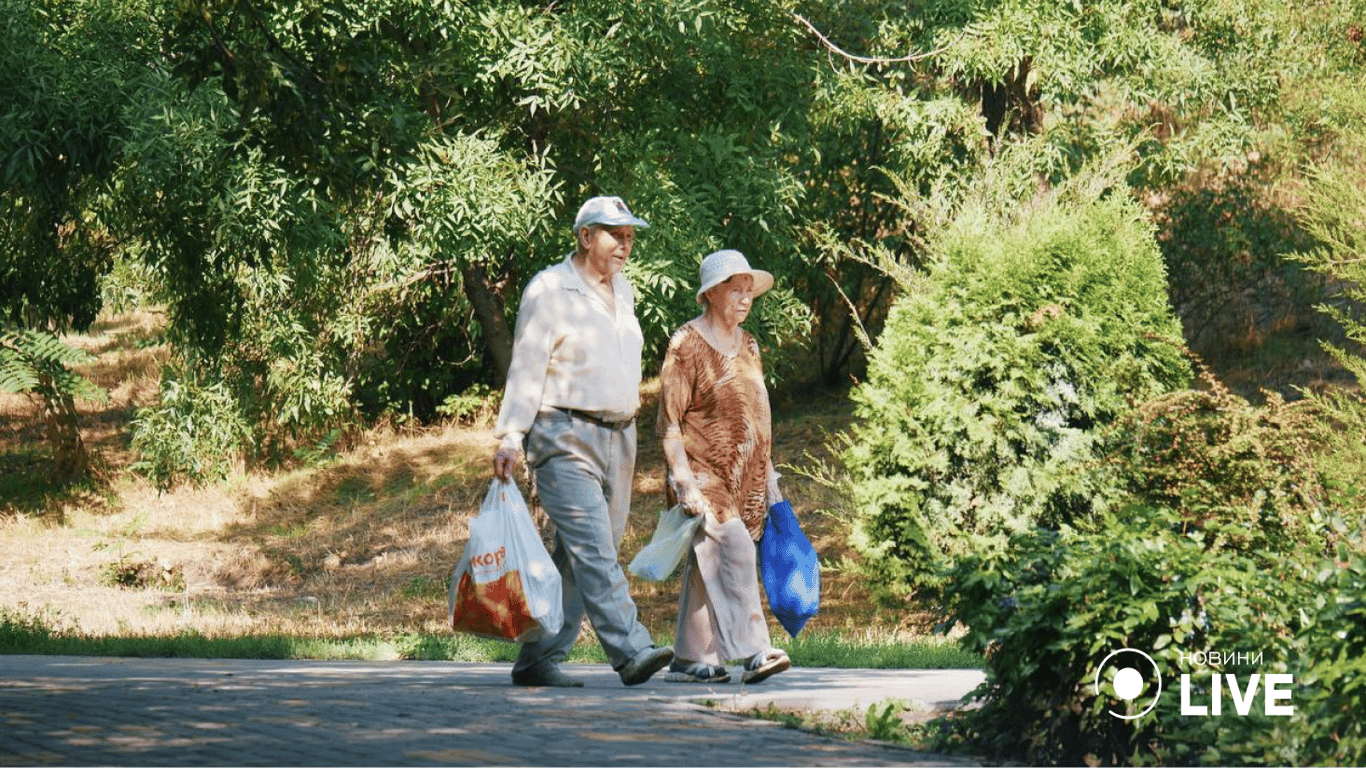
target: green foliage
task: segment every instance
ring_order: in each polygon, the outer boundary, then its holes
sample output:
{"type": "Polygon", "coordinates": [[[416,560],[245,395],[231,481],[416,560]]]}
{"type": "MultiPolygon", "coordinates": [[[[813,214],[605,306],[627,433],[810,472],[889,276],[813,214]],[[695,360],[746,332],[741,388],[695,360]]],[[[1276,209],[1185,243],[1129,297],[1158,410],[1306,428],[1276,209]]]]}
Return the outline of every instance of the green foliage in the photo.
{"type": "Polygon", "coordinates": [[[90,460],[78,428],[76,398],[104,402],[108,394],[84,376],[72,370],[72,366],[88,362],[93,356],[65,344],[49,332],[14,328],[0,325],[0,392],[23,393],[36,396],[41,403],[44,428],[51,456],[47,473],[61,485],[89,480],[90,460]]]}
{"type": "Polygon", "coordinates": [[[1164,272],[1150,229],[1138,208],[1121,193],[1103,194],[1104,185],[1079,181],[1030,206],[1016,221],[969,208],[936,239],[939,253],[922,288],[897,302],[871,363],[868,381],[854,392],[859,420],[844,460],[854,473],[859,516],[854,542],[886,582],[905,587],[935,583],[941,563],[1039,524],[1057,525],[1088,516],[1104,506],[1118,490],[1090,469],[1101,456],[1103,429],[1125,413],[1129,401],[1182,386],[1189,372],[1180,352],[1179,330],[1166,305],[1164,272]]]}
{"type": "MultiPolygon", "coordinates": [[[[845,0],[796,9],[757,0],[600,0],[543,6],[504,0],[435,5],[386,0],[310,3],[1,0],[0,91],[22,94],[0,123],[0,311],[31,328],[34,315],[80,325],[99,309],[98,278],[116,264],[136,264],[118,279],[146,281],[106,300],[142,294],[168,307],[170,343],[226,387],[248,429],[245,452],[271,461],[363,418],[435,419],[446,398],[499,380],[520,290],[534,272],[564,256],[573,209],[590,193],[619,193],[656,226],[643,235],[631,264],[651,372],[671,331],[696,311],[690,290],[700,256],[719,247],[737,247],[781,280],[750,321],[766,349],[769,377],[817,376],[831,383],[861,372],[863,341],[879,337],[901,285],[867,262],[886,258],[907,269],[929,264],[928,236],[946,222],[926,199],[956,211],[965,201],[1055,184],[1123,140],[1140,147],[1132,178],[1157,201],[1171,184],[1226,178],[1213,172],[1345,127],[1335,102],[1362,54],[1340,31],[1353,10],[1341,3],[1289,9],[1276,2],[1137,3],[932,2],[908,14],[901,5],[845,0]],[[1026,151],[1035,163],[993,193],[971,183],[984,169],[1026,151]],[[1334,83],[1339,90],[1292,89],[1293,84],[1334,83]],[[1292,139],[1278,139],[1278,120],[1292,126],[1292,139]]],[[[1250,236],[1200,239],[1187,253],[1213,266],[1265,251],[1262,225],[1280,226],[1278,212],[1258,206],[1265,216],[1222,231],[1250,236]]],[[[1210,219],[1173,218],[1182,236],[1210,219]]]]}
{"type": "Polygon", "coordinates": [[[1121,479],[1125,499],[1110,512],[1056,531],[1034,530],[959,560],[945,580],[945,597],[954,621],[967,625],[966,646],[986,655],[988,676],[981,709],[955,724],[945,743],[965,743],[1004,759],[1036,764],[1355,764],[1366,742],[1352,713],[1366,704],[1366,690],[1356,683],[1360,648],[1351,645],[1361,626],[1362,506],[1342,502],[1322,471],[1324,406],[1313,399],[1289,404],[1274,396],[1254,407],[1205,375],[1205,390],[1168,393],[1139,404],[1112,427],[1105,469],[1121,479]],[[1208,697],[1209,673],[1240,675],[1286,673],[1294,678],[1292,718],[1236,715],[1225,698],[1223,717],[1187,717],[1180,711],[1179,676],[1190,675],[1197,695],[1208,697]],[[1151,653],[1166,687],[1152,714],[1133,721],[1118,721],[1107,714],[1127,703],[1093,688],[1097,665],[1111,651],[1126,646],[1151,653]],[[1257,665],[1239,660],[1208,669],[1188,663],[1196,651],[1241,652],[1261,658],[1257,665]]]}
{"type": "Polygon", "coordinates": [[[1323,484],[1328,495],[1330,507],[1335,509],[1366,510],[1366,442],[1360,438],[1366,434],[1366,401],[1354,392],[1327,392],[1314,398],[1322,423],[1318,435],[1320,445],[1316,460],[1324,478],[1323,484]]]}
{"type": "MultiPolygon", "coordinates": [[[[1358,382],[1366,382],[1366,356],[1361,352],[1366,339],[1366,263],[1360,255],[1366,244],[1366,228],[1362,218],[1366,213],[1366,191],[1362,185],[1366,178],[1360,163],[1366,154],[1366,142],[1356,136],[1342,140],[1331,156],[1316,168],[1310,182],[1312,194],[1300,212],[1301,218],[1320,246],[1298,256],[1309,268],[1330,278],[1340,289],[1321,309],[1341,325],[1351,345],[1328,344],[1328,349],[1342,366],[1354,374],[1358,382]]],[[[1358,97],[1363,103],[1361,108],[1366,110],[1366,97],[1358,97]]],[[[1366,125],[1365,115],[1358,125],[1366,125]]]]}
{"type": "Polygon", "coordinates": [[[140,409],[132,425],[132,446],[141,456],[132,469],[150,478],[163,491],[182,480],[200,484],[224,478],[234,464],[242,458],[242,446],[250,437],[249,426],[240,414],[239,406],[223,382],[201,379],[190,367],[180,371],[170,367],[162,374],[160,403],[156,406],[140,409]]]}
{"type": "MultiPolygon", "coordinates": [[[[1358,714],[1366,699],[1360,676],[1363,568],[1360,532],[1354,534],[1355,553],[1341,553],[1337,559],[1289,558],[1272,567],[1231,549],[1211,549],[1201,533],[1185,533],[1186,521],[1165,508],[1135,505],[1102,520],[1096,533],[1034,531],[1014,538],[1008,548],[967,557],[954,570],[946,594],[955,618],[970,627],[963,643],[987,657],[987,681],[975,694],[984,704],[950,723],[940,739],[1005,760],[1034,764],[1275,765],[1292,764],[1358,764],[1366,751],[1358,714]],[[1258,701],[1247,716],[1239,715],[1225,693],[1222,716],[1188,716],[1181,713],[1181,675],[1189,675],[1191,704],[1209,704],[1209,674],[1236,674],[1244,685],[1252,674],[1291,674],[1292,717],[1268,717],[1258,701]],[[1095,690],[1096,671],[1108,653],[1121,647],[1146,651],[1157,664],[1164,690],[1150,714],[1128,721],[1112,718],[1110,710],[1136,715],[1151,699],[1124,701],[1113,695],[1108,678],[1095,690]],[[1193,654],[1215,651],[1226,658],[1207,666],[1193,662],[1193,654]]],[[[1144,668],[1145,692],[1156,692],[1155,679],[1144,668]]]]}
{"type": "Polygon", "coordinates": [[[1366,176],[1360,167],[1366,144],[1359,137],[1360,129],[1366,125],[1366,98],[1358,88],[1344,95],[1346,115],[1337,117],[1343,123],[1344,135],[1337,139],[1330,154],[1312,171],[1308,184],[1310,193],[1297,215],[1316,241],[1318,247],[1296,254],[1295,259],[1328,280],[1335,290],[1319,308],[1340,326],[1345,338],[1324,345],[1336,361],[1357,379],[1357,391],[1321,392],[1314,398],[1323,416],[1322,438],[1326,446],[1321,459],[1328,477],[1328,489],[1339,505],[1360,510],[1366,488],[1366,447],[1359,438],[1366,426],[1366,399],[1361,396],[1359,386],[1366,381],[1366,311],[1366,264],[1360,256],[1366,238],[1362,215],[1366,213],[1366,176]]]}
{"type": "Polygon", "coordinates": [[[905,706],[899,702],[894,701],[885,703],[879,712],[876,704],[869,705],[865,718],[865,726],[869,738],[881,741],[893,741],[902,728],[901,713],[905,710],[905,706]]]}
{"type": "MultiPolygon", "coordinates": [[[[1216,671],[1241,675],[1291,672],[1300,648],[1288,639],[1302,628],[1300,607],[1316,603],[1306,570],[1288,562],[1276,570],[1254,567],[1234,552],[1208,550],[1199,536],[1180,534],[1180,520],[1160,508],[1133,506],[1121,516],[1105,517],[1098,533],[1030,531],[1014,539],[1008,548],[960,560],[950,579],[947,595],[955,615],[970,628],[964,643],[987,654],[987,680],[977,694],[985,703],[959,726],[968,743],[1000,757],[1032,764],[1280,764],[1304,761],[1291,744],[1276,744],[1252,735],[1271,732],[1275,721],[1258,713],[1240,718],[1226,705],[1223,717],[1181,717],[1178,689],[1180,674],[1202,677],[1210,672],[1181,661],[1210,650],[1249,652],[1249,663],[1229,663],[1216,671]],[[1103,681],[1099,696],[1093,683],[1097,668],[1110,651],[1126,647],[1147,651],[1157,664],[1165,689],[1151,715],[1125,722],[1108,714],[1135,705],[1112,696],[1103,681]],[[1261,654],[1262,665],[1253,669],[1250,654],[1261,654]]],[[[1153,677],[1142,670],[1148,691],[1156,690],[1153,677]]]]}
{"type": "Polygon", "coordinates": [[[1332,507],[1319,464],[1324,423],[1323,410],[1314,401],[1287,402],[1270,392],[1264,405],[1253,406],[1204,372],[1203,389],[1174,392],[1143,402],[1122,417],[1107,440],[1113,448],[1106,457],[1127,498],[1143,504],[1179,511],[1184,531],[1213,551],[1231,549],[1265,567],[1277,567],[1287,557],[1328,555],[1334,550],[1342,516],[1354,522],[1362,517],[1358,507],[1332,507]]]}
{"type": "Polygon", "coordinates": [[[293,454],[294,458],[307,465],[314,466],[322,465],[336,456],[338,444],[343,435],[339,429],[333,429],[323,436],[313,444],[294,449],[293,454]]]}
{"type": "Polygon", "coordinates": [[[1321,765],[1359,765],[1366,761],[1366,727],[1359,714],[1366,705],[1366,603],[1361,596],[1366,593],[1366,560],[1357,552],[1345,562],[1324,565],[1314,578],[1313,587],[1326,596],[1297,639],[1306,653],[1296,669],[1296,680],[1307,694],[1297,703],[1295,720],[1261,739],[1302,744],[1300,754],[1321,765]]]}
{"type": "Polygon", "coordinates": [[[83,350],[69,346],[50,333],[9,328],[0,333],[0,391],[11,393],[34,393],[48,398],[64,396],[103,402],[108,394],[85,377],[73,371],[73,367],[89,362],[93,357],[83,350]]]}
{"type": "Polygon", "coordinates": [[[464,392],[448,397],[437,409],[437,413],[460,422],[478,422],[491,420],[496,414],[501,402],[501,394],[492,392],[486,385],[475,385],[464,392]]]}
{"type": "Polygon", "coordinates": [[[529,276],[567,251],[566,223],[583,196],[620,193],[653,223],[631,264],[652,369],[670,332],[696,309],[687,299],[698,258],[717,247],[736,247],[779,276],[790,295],[774,295],[753,319],[776,376],[810,371],[809,361],[783,359],[809,345],[827,381],[859,368],[860,328],[877,337],[897,287],[890,279],[830,242],[881,248],[905,265],[925,262],[921,237],[935,223],[903,209],[893,198],[949,191],[1023,134],[1042,135],[1041,178],[1055,180],[1118,137],[1138,136],[1161,114],[1170,136],[1144,145],[1143,158],[1173,174],[1243,150],[1247,110],[1277,102],[1259,46],[1282,39],[1245,33],[1278,19],[1268,7],[1240,16],[1217,2],[1153,13],[1143,4],[935,3],[915,15],[885,4],[841,1],[803,10],[810,20],[773,3],[606,0],[543,8],[504,0],[428,6],[387,0],[314,4],[201,0],[176,4],[89,0],[59,9],[38,0],[6,0],[5,91],[33,95],[0,130],[0,156],[20,192],[4,197],[15,245],[61,236],[60,251],[5,250],[32,256],[5,286],[32,293],[27,306],[46,312],[61,301],[37,294],[42,286],[71,286],[82,319],[99,307],[91,282],[117,257],[135,261],[171,319],[170,340],[228,384],[263,455],[277,456],[360,415],[432,418],[445,398],[499,378],[501,333],[529,276]]]}
{"type": "Polygon", "coordinates": [[[124,129],[122,108],[145,76],[136,59],[147,20],[139,3],[104,0],[52,3],[33,0],[3,0],[0,11],[0,91],[8,95],[0,126],[0,318],[7,324],[64,331],[88,327],[99,310],[98,278],[109,270],[114,244],[92,214],[116,161],[118,139],[124,129]]]}

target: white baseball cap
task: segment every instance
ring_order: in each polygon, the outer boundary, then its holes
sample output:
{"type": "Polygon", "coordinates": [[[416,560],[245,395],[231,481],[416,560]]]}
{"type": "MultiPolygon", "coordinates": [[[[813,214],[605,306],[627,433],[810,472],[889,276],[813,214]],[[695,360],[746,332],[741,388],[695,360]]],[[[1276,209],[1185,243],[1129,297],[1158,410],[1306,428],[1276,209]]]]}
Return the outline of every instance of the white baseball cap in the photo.
{"type": "Polygon", "coordinates": [[[699,269],[700,285],[695,298],[698,303],[702,303],[704,293],[719,284],[738,274],[750,274],[754,282],[752,295],[756,298],[774,286],[774,276],[767,271],[752,269],[744,255],[736,250],[726,249],[711,253],[703,259],[699,269]]]}
{"type": "Polygon", "coordinates": [[[581,207],[574,222],[574,229],[576,233],[584,227],[597,224],[608,226],[618,226],[629,225],[637,227],[649,227],[648,222],[633,215],[619,196],[599,196],[588,199],[581,207]]]}

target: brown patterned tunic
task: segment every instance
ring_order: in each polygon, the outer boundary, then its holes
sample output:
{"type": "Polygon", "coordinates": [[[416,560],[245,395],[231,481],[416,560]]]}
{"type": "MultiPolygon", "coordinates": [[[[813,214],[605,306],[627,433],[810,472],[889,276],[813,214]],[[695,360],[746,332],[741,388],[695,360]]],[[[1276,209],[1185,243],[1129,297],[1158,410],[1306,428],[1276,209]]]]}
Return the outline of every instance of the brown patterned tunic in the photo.
{"type": "MultiPolygon", "coordinates": [[[[685,453],[704,494],[722,523],[737,517],[742,519],[752,538],[757,541],[762,536],[767,507],[767,474],[771,444],[771,415],[758,344],[748,332],[743,332],[737,354],[727,356],[713,347],[690,322],[682,326],[671,339],[661,372],[661,395],[657,429],[661,440],[673,430],[681,431],[685,453]]],[[[674,504],[673,492],[668,490],[668,503],[674,504]]]]}

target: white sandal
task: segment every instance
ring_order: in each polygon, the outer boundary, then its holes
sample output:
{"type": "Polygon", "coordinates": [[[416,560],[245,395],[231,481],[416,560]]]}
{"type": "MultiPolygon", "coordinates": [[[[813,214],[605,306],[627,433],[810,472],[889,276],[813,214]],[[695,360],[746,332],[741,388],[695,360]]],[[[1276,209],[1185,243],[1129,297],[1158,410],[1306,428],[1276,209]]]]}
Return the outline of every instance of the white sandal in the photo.
{"type": "Polygon", "coordinates": [[[749,684],[760,682],[773,675],[789,669],[792,664],[786,652],[780,649],[771,648],[753,656],[746,663],[742,678],[742,683],[749,684]]]}

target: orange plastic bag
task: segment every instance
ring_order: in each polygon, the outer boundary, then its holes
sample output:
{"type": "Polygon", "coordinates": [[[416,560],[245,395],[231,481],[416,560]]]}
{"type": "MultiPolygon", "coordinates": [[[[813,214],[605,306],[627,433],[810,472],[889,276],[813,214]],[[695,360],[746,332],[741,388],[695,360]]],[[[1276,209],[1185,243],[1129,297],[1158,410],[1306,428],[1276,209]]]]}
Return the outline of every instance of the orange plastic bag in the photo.
{"type": "Polygon", "coordinates": [[[495,480],[487,493],[479,513],[469,524],[469,538],[461,559],[452,573],[449,591],[449,619],[454,630],[488,638],[522,643],[536,640],[559,631],[563,620],[563,611],[560,574],[541,541],[525,503],[514,483],[495,480]]]}

